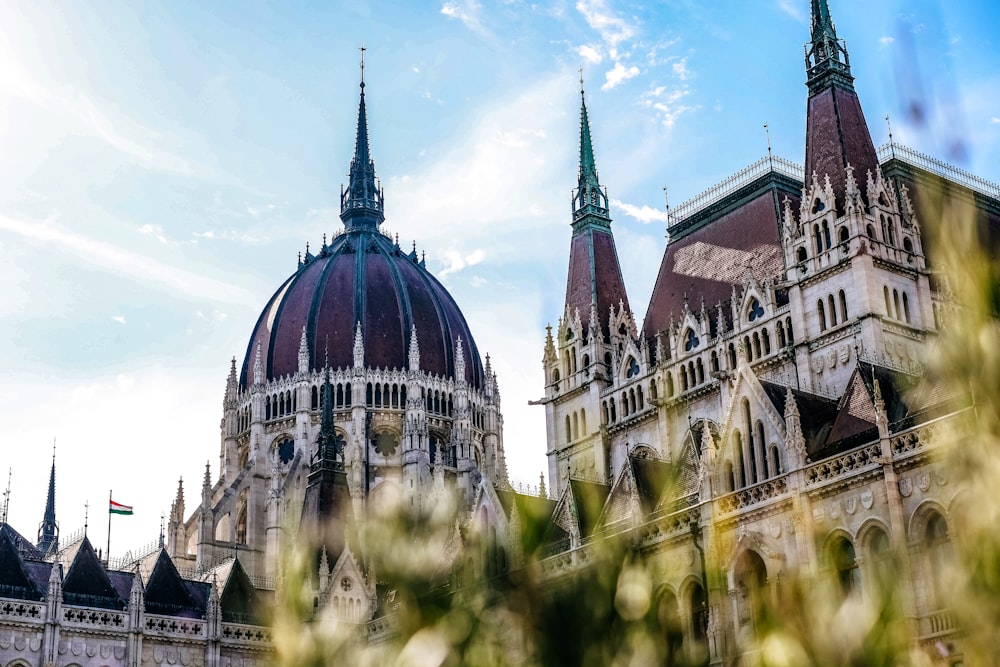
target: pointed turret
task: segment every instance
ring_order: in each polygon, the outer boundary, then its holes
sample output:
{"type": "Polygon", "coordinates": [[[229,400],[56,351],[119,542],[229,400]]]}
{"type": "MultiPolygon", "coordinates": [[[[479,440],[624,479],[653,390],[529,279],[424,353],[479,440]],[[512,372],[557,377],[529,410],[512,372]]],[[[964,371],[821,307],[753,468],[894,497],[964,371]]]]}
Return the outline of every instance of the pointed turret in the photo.
{"type": "Polygon", "coordinates": [[[809,179],[815,172],[822,183],[825,175],[830,177],[839,213],[844,213],[847,178],[846,167],[851,165],[855,174],[877,173],[878,163],[873,143],[853,83],[847,49],[843,40],[838,39],[826,0],[812,0],[812,16],[811,41],[806,46],[807,85],[809,92],[806,143],[805,175],[809,179]]]}
{"type": "Polygon", "coordinates": [[[332,468],[338,461],[342,466],[343,460],[342,443],[338,441],[334,425],[333,408],[333,391],[330,379],[329,367],[325,372],[323,388],[321,427],[317,443],[317,460],[313,466],[328,466],[332,468]]]}
{"type": "Polygon", "coordinates": [[[363,49],[362,50],[360,97],[358,116],[355,153],[350,166],[348,187],[341,192],[341,218],[347,230],[358,229],[376,229],[384,220],[383,193],[376,179],[374,163],[370,155],[366,114],[363,49]]]}
{"type": "Polygon", "coordinates": [[[58,549],[58,539],[59,529],[55,514],[55,446],[54,444],[46,504],[42,522],[39,528],[37,545],[38,549],[44,553],[49,553],[58,549]]]}
{"type": "MultiPolygon", "coordinates": [[[[607,195],[600,185],[594,155],[586,103],[581,81],[580,154],[578,185],[573,197],[573,210],[572,235],[566,297],[566,312],[587,314],[595,307],[598,312],[606,312],[621,302],[628,308],[628,302],[611,228],[607,195]]],[[[606,339],[609,334],[606,323],[602,323],[602,333],[606,339]]]]}

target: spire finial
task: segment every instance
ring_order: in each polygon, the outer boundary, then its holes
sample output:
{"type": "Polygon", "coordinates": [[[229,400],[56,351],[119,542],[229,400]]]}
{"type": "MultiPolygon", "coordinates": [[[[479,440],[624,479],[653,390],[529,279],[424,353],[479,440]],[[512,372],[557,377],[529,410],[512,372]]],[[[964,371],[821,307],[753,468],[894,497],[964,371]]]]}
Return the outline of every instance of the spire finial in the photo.
{"type": "Polygon", "coordinates": [[[580,84],[581,96],[584,96],[584,84],[583,71],[583,67],[581,66],[578,71],[579,71],[579,80],[580,84]]]}
{"type": "Polygon", "coordinates": [[[8,482],[4,494],[4,498],[2,519],[0,519],[0,524],[6,524],[7,522],[9,506],[9,502],[11,491],[12,467],[8,471],[8,482]]]}
{"type": "Polygon", "coordinates": [[[366,48],[363,44],[359,47],[360,55],[360,87],[363,89],[365,85],[364,78],[364,69],[365,67],[364,56],[366,48]]]}

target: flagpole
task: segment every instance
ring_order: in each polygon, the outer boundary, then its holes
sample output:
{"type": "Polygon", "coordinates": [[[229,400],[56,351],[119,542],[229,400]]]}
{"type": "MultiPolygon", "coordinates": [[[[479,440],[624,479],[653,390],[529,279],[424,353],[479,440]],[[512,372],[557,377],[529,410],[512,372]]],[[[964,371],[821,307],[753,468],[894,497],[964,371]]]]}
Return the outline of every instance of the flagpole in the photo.
{"type": "Polygon", "coordinates": [[[111,520],[112,513],[111,510],[111,505],[113,493],[110,489],[109,491],[108,520],[107,550],[105,556],[106,568],[110,563],[110,542],[111,520]]]}

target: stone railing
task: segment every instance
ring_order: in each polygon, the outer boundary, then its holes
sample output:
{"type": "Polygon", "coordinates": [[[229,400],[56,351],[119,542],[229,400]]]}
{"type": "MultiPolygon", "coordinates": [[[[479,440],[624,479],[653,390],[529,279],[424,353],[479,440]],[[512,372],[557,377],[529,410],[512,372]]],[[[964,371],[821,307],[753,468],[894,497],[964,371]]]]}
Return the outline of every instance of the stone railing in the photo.
{"type": "Polygon", "coordinates": [[[160,635],[178,637],[193,637],[197,638],[204,637],[206,633],[206,622],[202,620],[153,615],[146,615],[144,628],[147,633],[155,633],[160,635]]]}
{"type": "Polygon", "coordinates": [[[929,442],[933,439],[934,426],[926,426],[926,427],[915,429],[889,439],[894,458],[898,458],[925,448],[929,442]]]}
{"type": "Polygon", "coordinates": [[[68,625],[102,628],[126,628],[126,613],[121,611],[65,606],[63,610],[63,621],[68,625]]]}
{"type": "Polygon", "coordinates": [[[239,644],[244,646],[262,648],[270,648],[272,639],[270,629],[260,626],[229,623],[223,623],[222,632],[222,637],[225,642],[229,644],[239,644]]]}
{"type": "Polygon", "coordinates": [[[755,506],[770,500],[784,496],[788,490],[786,477],[778,477],[753,486],[742,489],[718,499],[718,506],[721,513],[726,514],[755,506]]]}
{"type": "Polygon", "coordinates": [[[881,447],[879,443],[874,442],[825,460],[806,468],[806,486],[815,487],[842,477],[846,477],[868,469],[873,469],[880,465],[881,447]]]}
{"type": "Polygon", "coordinates": [[[10,621],[24,621],[43,620],[45,613],[45,607],[44,603],[40,603],[21,601],[4,600],[6,601],[0,601],[0,618],[10,621]]]}
{"type": "Polygon", "coordinates": [[[367,641],[371,644],[381,643],[392,637],[395,632],[395,628],[389,616],[384,616],[371,620],[366,625],[366,633],[367,641]]]}
{"type": "Polygon", "coordinates": [[[946,609],[930,613],[920,618],[920,626],[919,631],[922,638],[927,638],[942,635],[953,631],[957,628],[955,614],[951,609],[946,609]]]}

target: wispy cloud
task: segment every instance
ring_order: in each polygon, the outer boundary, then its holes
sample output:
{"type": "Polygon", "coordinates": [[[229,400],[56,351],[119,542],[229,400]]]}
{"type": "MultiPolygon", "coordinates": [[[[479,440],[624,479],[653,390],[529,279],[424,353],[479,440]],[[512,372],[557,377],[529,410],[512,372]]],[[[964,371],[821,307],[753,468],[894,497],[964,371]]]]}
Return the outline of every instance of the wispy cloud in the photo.
{"type": "Polygon", "coordinates": [[[603,41],[611,48],[617,47],[622,41],[632,38],[636,32],[635,26],[624,19],[615,15],[613,11],[608,8],[605,0],[581,0],[575,5],[577,9],[591,27],[599,33],[603,41]]]}
{"type": "Polygon", "coordinates": [[[665,86],[656,86],[644,93],[641,100],[642,105],[657,112],[663,125],[668,128],[673,127],[681,115],[699,110],[701,105],[684,103],[683,101],[690,95],[690,91],[685,83],[681,87],[669,88],[665,86]]]}
{"type": "Polygon", "coordinates": [[[256,295],[243,288],[166,264],[147,256],[98,240],[74,233],[50,220],[26,222],[0,215],[0,229],[17,235],[27,240],[70,252],[73,256],[109,272],[123,275],[199,300],[206,299],[255,305],[259,300],[256,295]]]}
{"type": "Polygon", "coordinates": [[[448,266],[438,272],[438,276],[443,277],[469,267],[479,264],[484,260],[486,255],[483,250],[477,249],[468,254],[464,254],[457,250],[453,249],[445,250],[445,256],[448,266]]]}
{"type": "Polygon", "coordinates": [[[804,22],[806,18],[801,6],[804,4],[804,0],[778,0],[778,5],[779,9],[797,21],[804,22]]]}
{"type": "Polygon", "coordinates": [[[879,39],[880,45],[885,46],[891,45],[895,42],[895,38],[891,36],[884,36],[879,39]]]}
{"type": "Polygon", "coordinates": [[[126,320],[125,316],[121,315],[115,315],[117,316],[112,316],[112,320],[122,325],[126,325],[126,320]]]}
{"type": "Polygon", "coordinates": [[[626,67],[620,62],[616,62],[614,67],[605,73],[605,82],[600,89],[605,90],[611,90],[623,82],[635,77],[639,74],[639,69],[635,66],[626,67]]]}
{"type": "Polygon", "coordinates": [[[587,44],[577,47],[577,53],[587,62],[593,64],[600,64],[603,60],[603,55],[599,46],[587,44]]]}
{"type": "Polygon", "coordinates": [[[635,219],[644,224],[648,224],[652,222],[667,222],[667,211],[653,208],[647,205],[638,206],[618,200],[612,200],[612,204],[618,208],[626,215],[635,219]]]}
{"type": "Polygon", "coordinates": [[[140,233],[151,236],[161,243],[165,244],[168,242],[161,225],[145,224],[138,229],[140,233]]]}
{"type": "Polygon", "coordinates": [[[441,10],[441,14],[453,19],[461,21],[469,30],[482,36],[490,36],[489,32],[484,26],[482,22],[482,7],[477,0],[450,0],[442,5],[441,10]]]}

